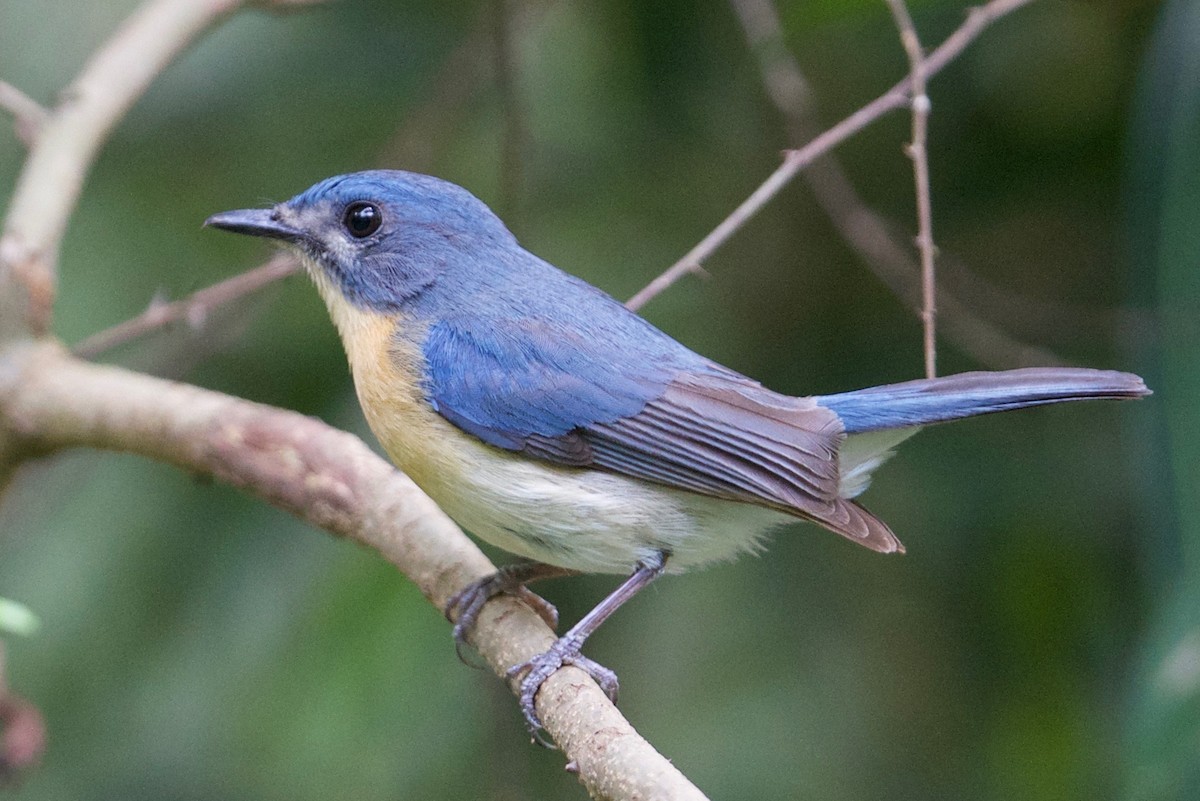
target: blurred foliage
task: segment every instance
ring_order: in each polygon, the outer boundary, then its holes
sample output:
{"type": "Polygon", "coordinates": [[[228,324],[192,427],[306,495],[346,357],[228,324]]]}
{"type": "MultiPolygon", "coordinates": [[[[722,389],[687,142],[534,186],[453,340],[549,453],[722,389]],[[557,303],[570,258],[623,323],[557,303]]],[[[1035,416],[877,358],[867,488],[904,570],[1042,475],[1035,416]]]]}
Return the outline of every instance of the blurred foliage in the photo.
{"type": "Polygon", "coordinates": [[[1160,429],[1145,439],[1167,446],[1150,456],[1166,457],[1147,501],[1173,511],[1176,520],[1166,529],[1179,537],[1162,537],[1160,550],[1149,564],[1155,602],[1151,636],[1141,657],[1131,699],[1129,770],[1126,796],[1134,800],[1200,797],[1200,510],[1195,489],[1200,485],[1200,417],[1195,400],[1200,391],[1200,227],[1200,94],[1200,4],[1175,1],[1166,5],[1149,49],[1133,126],[1129,178],[1132,245],[1141,276],[1157,276],[1157,281],[1139,281],[1138,295],[1153,294],[1158,305],[1163,344],[1157,378],[1163,392],[1162,416],[1156,421],[1160,429]]]}
{"type": "MultiPolygon", "coordinates": [[[[1003,21],[934,81],[931,151],[936,229],[947,282],[982,316],[1072,362],[1145,371],[1159,393],[1147,403],[1082,405],[980,419],[921,434],[883,472],[865,501],[906,540],[908,557],[881,558],[804,525],[780,533],[766,555],[665,582],[631,604],[593,638],[588,653],[621,673],[623,712],[713,798],[1196,798],[1200,743],[1196,471],[1197,297],[1200,28],[1194,1],[1039,2],[1003,21]]],[[[497,208],[531,250],[624,298],[692,246],[772,170],[787,142],[729,6],[722,2],[432,3],[344,0],[295,14],[239,13],[172,65],[120,127],[97,163],[64,246],[56,331],[70,342],[137,313],[157,294],[176,297],[257,263],[264,245],[200,229],[208,213],[286,198],[329,174],[379,165],[428,171],[463,184],[497,208]],[[496,79],[499,14],[511,14],[514,97],[496,79]],[[519,171],[500,174],[507,147],[520,154],[519,171]]],[[[6,640],[9,682],[46,712],[51,742],[43,766],[19,788],[24,799],[582,798],[558,756],[527,746],[514,702],[496,679],[458,663],[442,616],[381,560],[230,490],[130,456],[79,452],[28,468],[0,511],[0,595],[28,605],[43,622],[38,636],[6,640]]],[[[826,392],[917,376],[921,362],[917,319],[863,269],[797,181],[707,264],[711,279],[685,281],[647,308],[646,316],[691,346],[786,392],[826,392]]],[[[299,277],[219,315],[203,331],[171,330],[110,355],[113,360],[314,415],[366,437],[338,342],[312,289],[299,277]]],[[[883,3],[823,1],[782,4],[786,36],[830,124],[902,76],[906,61],[883,3]]],[[[47,103],[135,4],[0,0],[0,76],[47,103]]],[[[864,196],[906,235],[914,229],[906,115],[896,113],[840,148],[839,155],[864,196]]],[[[614,584],[610,576],[546,583],[565,620],[576,618],[614,584]]],[[[962,21],[961,4],[931,0],[912,5],[928,45],[962,21]]],[[[15,137],[0,138],[0,185],[6,198],[24,154],[15,137]]],[[[943,372],[980,367],[943,341],[943,372]]]]}

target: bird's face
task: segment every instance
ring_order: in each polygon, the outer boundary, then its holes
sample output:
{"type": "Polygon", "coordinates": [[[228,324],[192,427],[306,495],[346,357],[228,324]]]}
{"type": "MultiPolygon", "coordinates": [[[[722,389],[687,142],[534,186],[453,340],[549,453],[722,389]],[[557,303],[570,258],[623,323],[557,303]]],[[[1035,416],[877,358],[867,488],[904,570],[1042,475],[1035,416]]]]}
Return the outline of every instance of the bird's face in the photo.
{"type": "Polygon", "coordinates": [[[489,250],[515,246],[515,240],[496,216],[467,190],[435,178],[399,171],[370,171],[330,178],[272,209],[237,210],[211,216],[205,224],[235,232],[272,238],[288,244],[302,254],[309,272],[328,301],[331,292],[358,308],[380,311],[398,311],[439,281],[465,279],[489,250]]]}

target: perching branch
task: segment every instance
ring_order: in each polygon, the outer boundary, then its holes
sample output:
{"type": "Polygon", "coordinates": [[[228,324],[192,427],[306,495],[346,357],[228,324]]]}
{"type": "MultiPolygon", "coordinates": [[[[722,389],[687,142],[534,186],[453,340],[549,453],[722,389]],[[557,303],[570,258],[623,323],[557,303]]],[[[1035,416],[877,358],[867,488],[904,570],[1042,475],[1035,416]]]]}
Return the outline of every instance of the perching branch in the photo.
{"type": "MultiPolygon", "coordinates": [[[[166,64],[207,27],[241,5],[241,0],[150,0],[97,53],[38,127],[0,236],[0,480],[20,462],[62,449],[80,446],[133,452],[223,481],[329,531],[376,550],[405,573],[437,608],[464,584],[494,570],[486,558],[412,482],[376,456],[358,439],[301,415],[116,368],[92,365],[71,357],[54,342],[30,342],[47,334],[54,299],[59,245],[93,159],[114,126],[166,64]]],[[[569,667],[549,678],[538,695],[538,713],[590,792],[597,798],[704,798],[697,789],[637,734],[584,673],[569,667]]],[[[783,166],[746,203],[683,260],[692,271],[808,163],[869,123],[908,102],[908,84],[901,84],[786,158],[783,166]]],[[[550,646],[554,636],[531,609],[503,597],[485,608],[471,640],[497,674],[550,646]]],[[[241,276],[145,314],[106,334],[107,347],[170,320],[187,319],[248,291],[278,273],[267,265],[254,277],[241,276]]],[[[927,76],[942,68],[992,20],[1028,0],[996,0],[978,11],[925,62],[927,76]]],[[[632,302],[640,306],[666,285],[632,302]]],[[[95,350],[106,343],[82,343],[95,350]]]]}
{"type": "MultiPolygon", "coordinates": [[[[802,148],[788,152],[782,164],[740,205],[696,246],[631,298],[626,305],[633,310],[639,309],[685,275],[699,271],[704,261],[771,200],[798,173],[827,152],[886,114],[910,104],[910,83],[907,77],[889,90],[810,141],[802,148]]],[[[925,59],[925,75],[930,78],[952,61],[994,21],[1032,0],[993,0],[984,6],[971,9],[964,23],[925,59]]]]}
{"type": "MultiPolygon", "coordinates": [[[[23,461],[64,448],[82,446],[135,452],[228,482],[341,536],[353,537],[398,565],[439,609],[462,584],[493,571],[492,565],[422,492],[354,437],[297,414],[115,368],[90,365],[72,358],[52,341],[32,342],[46,333],[54,300],[58,247],[93,158],[115,124],[157,74],[197,33],[241,4],[237,1],[153,0],[139,10],[91,60],[41,128],[17,185],[0,242],[0,488],[23,461]]],[[[598,798],[703,798],[702,794],[635,732],[587,675],[569,668],[549,679],[539,695],[538,711],[549,732],[565,751],[582,783],[598,798]]],[[[473,643],[500,676],[508,667],[548,648],[555,637],[536,615],[517,602],[502,598],[487,607],[474,631],[473,643]]],[[[236,294],[245,284],[243,280],[204,295],[201,304],[236,294]]],[[[131,324],[133,330],[154,324],[161,318],[154,313],[131,324]]],[[[171,311],[186,314],[196,303],[185,302],[171,311]]],[[[128,336],[129,328],[108,338],[128,336]]]]}
{"type": "Polygon", "coordinates": [[[925,56],[913,21],[904,0],[887,0],[895,21],[910,64],[912,123],[912,138],[906,150],[913,163],[918,223],[917,246],[920,253],[922,282],[922,299],[921,316],[923,324],[925,368],[926,377],[931,378],[936,376],[936,324],[934,260],[935,248],[932,232],[932,218],[928,159],[926,143],[931,102],[926,92],[925,56]]]}
{"type": "MultiPolygon", "coordinates": [[[[75,360],[55,345],[27,346],[0,387],[0,421],[27,453],[46,453],[79,446],[137,453],[238,487],[331,533],[353,540],[377,552],[408,576],[439,610],[460,587],[495,570],[485,556],[412,481],[378,457],[356,437],[299,414],[109,366],[94,365],[75,360]]],[[[593,797],[606,799],[704,799],[703,795],[631,727],[588,675],[572,667],[555,673],[538,694],[537,712],[593,797]]],[[[511,598],[500,598],[486,606],[471,642],[501,678],[508,667],[547,649],[555,637],[534,611],[511,598]]]]}

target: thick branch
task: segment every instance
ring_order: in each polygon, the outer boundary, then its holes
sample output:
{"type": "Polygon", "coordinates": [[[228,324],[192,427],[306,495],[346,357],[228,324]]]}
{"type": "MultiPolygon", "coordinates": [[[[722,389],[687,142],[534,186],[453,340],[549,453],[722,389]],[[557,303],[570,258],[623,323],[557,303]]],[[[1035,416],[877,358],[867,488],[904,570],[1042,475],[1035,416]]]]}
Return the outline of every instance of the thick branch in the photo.
{"type": "Polygon", "coordinates": [[[58,251],[64,231],[94,157],[116,123],[164,67],[203,30],[240,5],[240,0],[151,0],[128,19],[119,30],[93,57],[62,95],[60,102],[41,126],[16,187],[0,239],[0,342],[44,334],[48,328],[55,291],[58,251]]]}
{"type": "MultiPolygon", "coordinates": [[[[629,300],[626,305],[636,311],[685,275],[699,271],[704,261],[761,209],[804,168],[841,143],[889,112],[906,106],[910,100],[910,80],[905,78],[883,94],[812,140],[802,148],[788,152],[782,164],[741,204],[696,246],[629,300]]],[[[925,59],[925,76],[932,77],[953,60],[992,22],[1032,0],[993,0],[986,5],[970,10],[965,22],[925,59]]]]}
{"type": "MultiPolygon", "coordinates": [[[[42,451],[81,446],[133,452],[215,478],[245,490],[317,526],[376,550],[405,573],[439,610],[461,586],[494,570],[489,561],[416,485],[369,450],[360,440],[311,418],[191,386],[158,379],[114,367],[93,365],[70,358],[55,345],[28,347],[21,368],[0,377],[0,422],[29,448],[42,451]]],[[[660,798],[703,799],[703,795],[631,727],[588,676],[573,667],[551,676],[539,693],[537,709],[548,730],[578,770],[579,779],[594,797],[608,799],[660,798]]],[[[549,647],[554,635],[534,612],[511,598],[501,598],[486,606],[472,641],[497,674],[549,647]]]]}

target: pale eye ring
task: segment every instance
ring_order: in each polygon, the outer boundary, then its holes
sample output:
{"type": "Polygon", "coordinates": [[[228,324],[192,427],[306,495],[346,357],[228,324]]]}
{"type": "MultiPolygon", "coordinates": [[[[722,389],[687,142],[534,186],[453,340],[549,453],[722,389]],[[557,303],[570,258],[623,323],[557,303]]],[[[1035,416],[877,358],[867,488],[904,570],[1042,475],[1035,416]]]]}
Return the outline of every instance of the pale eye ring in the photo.
{"type": "Polygon", "coordinates": [[[350,235],[356,238],[365,238],[376,232],[381,226],[383,219],[382,211],[379,206],[373,203],[364,201],[358,201],[348,205],[344,214],[343,223],[350,235]]]}

